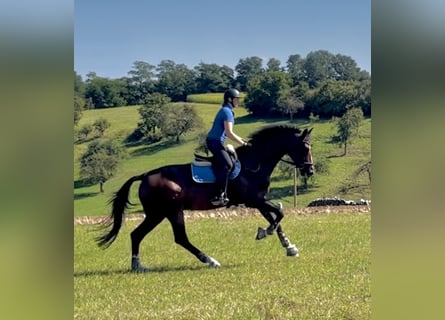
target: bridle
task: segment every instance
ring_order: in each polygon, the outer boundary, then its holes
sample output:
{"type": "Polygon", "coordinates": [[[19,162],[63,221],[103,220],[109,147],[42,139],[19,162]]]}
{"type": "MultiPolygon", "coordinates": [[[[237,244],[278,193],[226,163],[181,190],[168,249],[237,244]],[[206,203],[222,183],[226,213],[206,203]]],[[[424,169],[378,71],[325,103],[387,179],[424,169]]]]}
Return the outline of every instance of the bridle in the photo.
{"type": "Polygon", "coordinates": [[[280,161],[292,165],[292,166],[301,168],[305,166],[312,165],[313,165],[313,161],[312,159],[310,142],[306,139],[302,141],[305,145],[305,147],[309,149],[309,150],[306,157],[306,161],[302,163],[302,165],[301,166],[297,165],[294,161],[291,160],[291,161],[281,158],[280,161]]]}

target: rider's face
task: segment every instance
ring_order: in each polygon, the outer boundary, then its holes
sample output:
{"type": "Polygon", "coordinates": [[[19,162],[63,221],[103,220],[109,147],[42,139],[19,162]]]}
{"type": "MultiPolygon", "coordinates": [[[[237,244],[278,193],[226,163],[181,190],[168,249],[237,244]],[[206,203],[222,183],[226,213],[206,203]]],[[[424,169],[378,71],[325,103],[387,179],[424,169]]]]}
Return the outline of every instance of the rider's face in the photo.
{"type": "Polygon", "coordinates": [[[232,101],[232,105],[235,107],[239,105],[239,98],[233,98],[232,101]]]}

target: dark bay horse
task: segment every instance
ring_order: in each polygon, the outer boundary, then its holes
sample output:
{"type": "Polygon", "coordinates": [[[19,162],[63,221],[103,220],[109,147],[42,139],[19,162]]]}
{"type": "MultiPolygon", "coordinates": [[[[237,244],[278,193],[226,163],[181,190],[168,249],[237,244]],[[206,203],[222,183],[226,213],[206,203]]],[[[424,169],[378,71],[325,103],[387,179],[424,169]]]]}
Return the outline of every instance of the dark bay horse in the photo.
{"type": "MultiPolygon", "coordinates": [[[[183,210],[204,210],[215,209],[210,200],[215,191],[213,184],[196,182],[192,179],[191,164],[181,164],[164,166],[131,178],[117,191],[112,199],[112,212],[104,226],[110,228],[109,232],[97,238],[98,246],[107,248],[117,237],[123,221],[124,211],[130,203],[128,198],[131,185],[136,181],[141,181],[139,188],[139,197],[145,213],[145,219],[131,233],[132,252],[131,267],[133,271],[140,272],[149,271],[140,263],[139,252],[140,244],[144,237],[162,221],[166,218],[171,223],[174,234],[175,242],[185,248],[201,261],[212,267],[219,267],[220,263],[191,244],[186,233],[183,210]]],[[[314,172],[310,143],[310,134],[313,129],[303,131],[292,126],[284,125],[275,125],[264,127],[251,135],[248,145],[236,148],[236,153],[242,168],[237,177],[229,181],[227,191],[230,201],[226,206],[239,205],[244,205],[251,208],[257,208],[270,224],[267,229],[258,228],[257,240],[272,234],[276,231],[282,246],[286,248],[288,256],[298,256],[298,250],[289,240],[283,232],[280,222],[284,216],[281,205],[274,204],[265,198],[269,188],[272,171],[283,156],[288,155],[303,176],[311,176],[314,172]]]]}

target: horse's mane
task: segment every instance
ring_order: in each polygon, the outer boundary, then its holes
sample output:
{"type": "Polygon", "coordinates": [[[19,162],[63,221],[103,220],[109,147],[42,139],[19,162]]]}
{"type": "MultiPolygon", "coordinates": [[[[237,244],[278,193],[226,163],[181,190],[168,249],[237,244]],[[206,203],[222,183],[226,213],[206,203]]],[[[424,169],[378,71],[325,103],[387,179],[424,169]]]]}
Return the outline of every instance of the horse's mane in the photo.
{"type": "Polygon", "coordinates": [[[270,125],[261,128],[250,135],[251,142],[253,143],[265,140],[265,139],[269,139],[272,137],[278,137],[283,135],[300,134],[301,132],[302,131],[298,128],[290,125],[270,125]]]}

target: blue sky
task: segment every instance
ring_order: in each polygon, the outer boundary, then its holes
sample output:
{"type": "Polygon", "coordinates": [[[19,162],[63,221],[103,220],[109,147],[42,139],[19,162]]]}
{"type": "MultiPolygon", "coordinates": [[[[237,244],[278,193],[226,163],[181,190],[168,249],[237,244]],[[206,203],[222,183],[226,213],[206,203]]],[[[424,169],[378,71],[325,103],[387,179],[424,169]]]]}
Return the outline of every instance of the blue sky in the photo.
{"type": "Polygon", "coordinates": [[[165,0],[128,0],[124,1],[88,0],[74,0],[74,70],[85,79],[85,75],[91,71],[102,77],[115,78],[126,76],[135,61],[144,61],[156,66],[163,60],[171,60],[178,64],[186,64],[190,69],[202,62],[228,66],[234,69],[240,59],[255,56],[262,57],[264,65],[269,58],[277,58],[284,67],[289,55],[300,54],[303,58],[311,51],[326,50],[334,54],[342,54],[352,57],[361,69],[371,72],[371,0],[265,0],[261,1],[165,0]]]}

